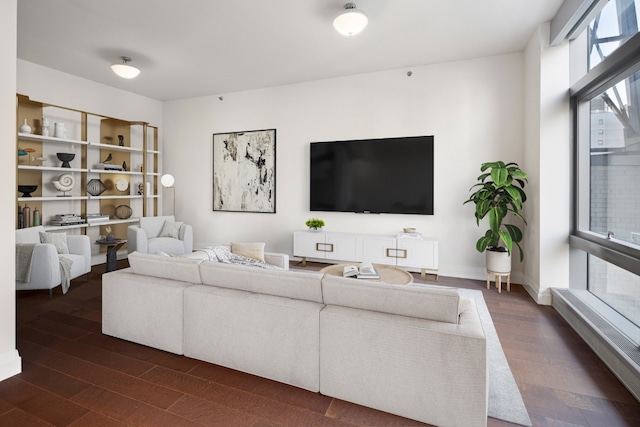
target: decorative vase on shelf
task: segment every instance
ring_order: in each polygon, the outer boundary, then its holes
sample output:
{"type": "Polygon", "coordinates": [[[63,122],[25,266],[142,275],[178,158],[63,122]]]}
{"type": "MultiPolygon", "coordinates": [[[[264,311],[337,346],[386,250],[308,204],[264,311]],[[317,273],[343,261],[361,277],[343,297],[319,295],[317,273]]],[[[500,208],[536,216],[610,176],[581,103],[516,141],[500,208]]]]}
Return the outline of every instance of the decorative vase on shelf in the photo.
{"type": "Polygon", "coordinates": [[[43,117],[42,120],[42,136],[48,136],[50,135],[49,128],[49,121],[47,118],[43,117]]]}
{"type": "Polygon", "coordinates": [[[24,119],[24,124],[20,126],[20,132],[23,133],[31,133],[32,128],[28,125],[27,120],[28,119],[24,119]]]}
{"type": "Polygon", "coordinates": [[[66,136],[65,124],[62,122],[56,122],[54,125],[54,137],[59,138],[65,138],[66,136]]]}
{"type": "Polygon", "coordinates": [[[124,136],[122,135],[117,135],[119,144],[119,146],[124,146],[124,136]]]}

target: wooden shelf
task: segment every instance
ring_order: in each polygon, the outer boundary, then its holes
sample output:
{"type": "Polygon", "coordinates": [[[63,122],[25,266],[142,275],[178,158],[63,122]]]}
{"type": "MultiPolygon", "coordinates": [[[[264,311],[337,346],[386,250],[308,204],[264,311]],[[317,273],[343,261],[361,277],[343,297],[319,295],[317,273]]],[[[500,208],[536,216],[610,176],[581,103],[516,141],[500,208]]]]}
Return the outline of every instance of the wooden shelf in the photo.
{"type": "Polygon", "coordinates": [[[81,145],[86,145],[90,142],[79,140],[69,139],[38,135],[32,134],[22,133],[18,133],[18,138],[23,140],[27,140],[43,142],[64,143],[74,144],[81,145]]]}
{"type": "Polygon", "coordinates": [[[44,224],[44,229],[47,231],[63,230],[76,229],[83,228],[87,228],[88,225],[86,223],[84,224],[71,225],[65,226],[45,225],[44,224]]]}
{"type": "Polygon", "coordinates": [[[85,224],[89,227],[96,227],[106,225],[114,224],[131,223],[135,223],[139,222],[139,217],[134,217],[136,218],[120,219],[116,219],[98,222],[97,223],[85,224]]]}
{"type": "Polygon", "coordinates": [[[68,172],[88,172],[90,169],[74,168],[67,168],[48,166],[40,166],[22,165],[18,165],[18,169],[25,170],[51,171],[68,172]]]}
{"type": "Polygon", "coordinates": [[[18,202],[41,201],[66,201],[87,200],[89,196],[39,196],[37,197],[18,197],[18,202]]]}
{"type": "Polygon", "coordinates": [[[96,200],[117,199],[141,199],[144,197],[141,195],[117,195],[97,196],[93,196],[89,195],[88,198],[92,200],[96,200]]]}
{"type": "Polygon", "coordinates": [[[140,148],[135,148],[110,144],[106,144],[91,142],[88,144],[92,147],[93,147],[105,150],[121,151],[132,152],[141,152],[144,151],[140,148]]]}
{"type": "Polygon", "coordinates": [[[106,170],[98,169],[90,169],[89,172],[92,173],[116,174],[136,175],[141,176],[144,174],[142,172],[130,171],[106,170]]]}

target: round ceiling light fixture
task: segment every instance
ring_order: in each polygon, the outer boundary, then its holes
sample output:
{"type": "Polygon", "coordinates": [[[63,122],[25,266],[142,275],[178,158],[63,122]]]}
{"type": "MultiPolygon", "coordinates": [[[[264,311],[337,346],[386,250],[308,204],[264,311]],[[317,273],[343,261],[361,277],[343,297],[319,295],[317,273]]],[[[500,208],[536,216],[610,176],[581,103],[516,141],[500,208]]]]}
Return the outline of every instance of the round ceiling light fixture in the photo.
{"type": "Polygon", "coordinates": [[[355,3],[347,3],[344,7],[344,11],[334,19],[333,24],[334,28],[341,34],[345,36],[351,36],[356,35],[362,31],[368,24],[368,18],[364,12],[356,8],[355,3]]]}
{"type": "Polygon", "coordinates": [[[132,61],[130,57],[124,56],[120,56],[121,62],[115,63],[111,65],[111,68],[115,74],[122,78],[129,79],[135,78],[140,74],[140,70],[134,66],[130,65],[131,61],[132,61]]]}

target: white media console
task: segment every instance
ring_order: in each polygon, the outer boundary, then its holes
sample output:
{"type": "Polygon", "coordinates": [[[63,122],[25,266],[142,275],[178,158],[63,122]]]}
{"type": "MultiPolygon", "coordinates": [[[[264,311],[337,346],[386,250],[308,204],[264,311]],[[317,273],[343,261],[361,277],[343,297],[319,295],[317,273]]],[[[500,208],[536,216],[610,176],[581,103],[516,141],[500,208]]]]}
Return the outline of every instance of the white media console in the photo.
{"type": "Polygon", "coordinates": [[[308,258],[324,260],[347,262],[360,262],[365,261],[374,263],[398,266],[408,270],[419,269],[423,278],[427,274],[434,275],[437,281],[438,275],[438,240],[423,238],[406,238],[387,235],[381,235],[329,232],[298,231],[294,232],[293,255],[301,258],[304,266],[308,258]]]}

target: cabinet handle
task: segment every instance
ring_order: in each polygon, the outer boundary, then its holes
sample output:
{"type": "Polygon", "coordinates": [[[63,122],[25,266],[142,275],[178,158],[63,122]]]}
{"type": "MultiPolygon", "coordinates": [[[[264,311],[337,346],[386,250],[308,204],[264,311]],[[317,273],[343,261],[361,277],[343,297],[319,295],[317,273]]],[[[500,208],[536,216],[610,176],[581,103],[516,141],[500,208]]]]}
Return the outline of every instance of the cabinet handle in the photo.
{"type": "Polygon", "coordinates": [[[316,251],[321,252],[333,252],[333,244],[331,243],[316,243],[316,251]]]}
{"type": "Polygon", "coordinates": [[[407,257],[407,251],[406,249],[386,248],[386,256],[390,258],[397,258],[406,259],[407,257]],[[399,255],[399,252],[402,252],[402,255],[399,255]]]}

